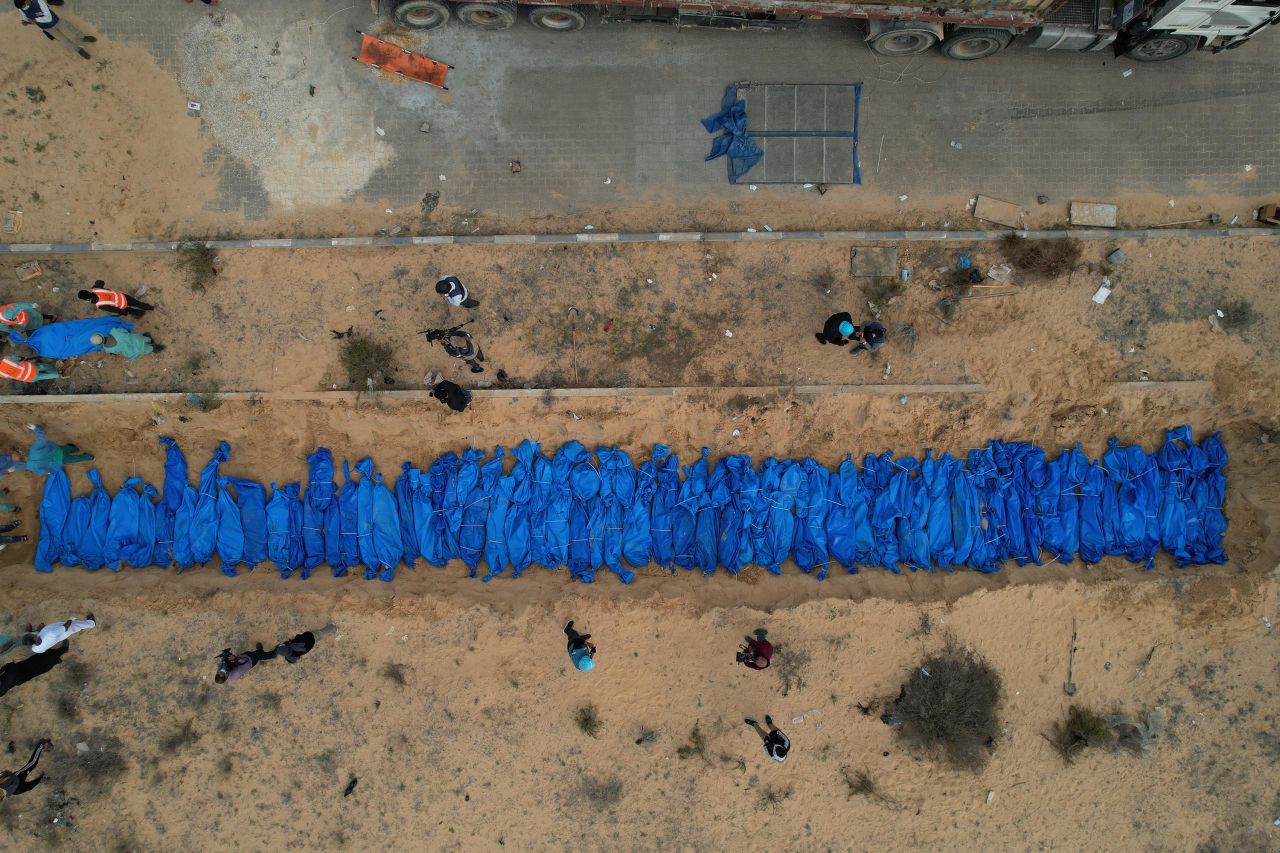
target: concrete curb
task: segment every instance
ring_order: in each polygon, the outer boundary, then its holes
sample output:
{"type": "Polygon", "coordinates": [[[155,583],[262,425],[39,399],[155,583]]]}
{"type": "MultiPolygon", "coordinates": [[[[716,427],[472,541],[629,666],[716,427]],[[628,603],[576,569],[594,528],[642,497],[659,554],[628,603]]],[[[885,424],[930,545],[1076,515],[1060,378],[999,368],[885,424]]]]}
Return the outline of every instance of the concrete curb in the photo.
{"type": "MultiPolygon", "coordinates": [[[[336,249],[415,246],[482,245],[561,245],[680,242],[797,241],[826,242],[980,242],[998,240],[1011,233],[1033,240],[1065,239],[1106,240],[1161,238],[1280,238],[1280,229],[1243,227],[1210,229],[1150,229],[1136,230],[1098,229],[1023,231],[1008,229],[992,231],[825,231],[596,233],[525,235],[467,235],[224,240],[209,240],[204,244],[214,249],[336,249]]],[[[183,241],[135,241],[124,243],[0,243],[0,254],[79,254],[121,252],[167,253],[176,251],[183,241]]]]}
{"type": "MultiPolygon", "coordinates": [[[[694,397],[713,393],[736,394],[759,397],[778,394],[800,396],[986,394],[988,390],[983,384],[887,384],[768,386],[608,388],[494,389],[477,389],[472,392],[479,399],[562,399],[652,397],[694,397]]],[[[50,395],[0,395],[0,406],[49,405],[114,402],[144,402],[165,403],[182,402],[188,392],[160,392],[156,393],[125,393],[50,395]]],[[[363,396],[350,391],[317,391],[313,392],[229,392],[216,395],[220,400],[249,400],[265,402],[356,402],[363,396]]],[[[1208,380],[1167,381],[1116,382],[1110,384],[1115,390],[1129,392],[1203,392],[1212,388],[1208,380]]],[[[433,399],[427,390],[394,390],[377,392],[375,399],[382,401],[413,401],[433,399]]]]}

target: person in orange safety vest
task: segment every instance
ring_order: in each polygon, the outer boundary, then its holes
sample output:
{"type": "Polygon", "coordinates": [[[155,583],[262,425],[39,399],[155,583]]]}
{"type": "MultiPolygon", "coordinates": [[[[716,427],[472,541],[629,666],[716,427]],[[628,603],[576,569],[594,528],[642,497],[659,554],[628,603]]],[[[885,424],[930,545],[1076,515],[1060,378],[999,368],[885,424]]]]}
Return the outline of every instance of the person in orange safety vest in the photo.
{"type": "Polygon", "coordinates": [[[77,295],[81,300],[97,302],[95,307],[104,312],[118,316],[131,316],[140,317],[148,311],[153,310],[153,306],[123,292],[106,288],[104,280],[96,280],[92,289],[88,290],[80,290],[77,295]]]}
{"type": "Polygon", "coordinates": [[[59,374],[50,366],[28,360],[5,357],[0,360],[0,377],[22,383],[26,383],[61,378],[59,374]]]}
{"type": "Polygon", "coordinates": [[[0,325],[7,328],[23,332],[33,331],[43,326],[46,321],[53,321],[53,315],[45,315],[40,312],[38,304],[29,302],[21,302],[0,306],[0,325]]]}

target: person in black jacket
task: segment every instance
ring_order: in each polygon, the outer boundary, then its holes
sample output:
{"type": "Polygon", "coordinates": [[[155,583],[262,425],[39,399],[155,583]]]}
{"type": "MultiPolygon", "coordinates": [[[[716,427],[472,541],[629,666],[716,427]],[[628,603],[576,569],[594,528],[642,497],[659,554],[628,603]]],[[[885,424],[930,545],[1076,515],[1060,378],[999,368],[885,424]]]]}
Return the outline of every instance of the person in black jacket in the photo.
{"type": "Polygon", "coordinates": [[[843,346],[856,336],[857,327],[853,325],[851,314],[847,312],[840,312],[830,316],[825,322],[823,332],[814,334],[820,344],[831,344],[839,346],[843,346]]]}
{"type": "Polygon", "coordinates": [[[459,412],[464,411],[471,402],[471,393],[455,383],[447,380],[442,380],[434,385],[431,392],[433,397],[445,403],[451,410],[459,412]]]}
{"type": "Polygon", "coordinates": [[[16,771],[0,771],[0,800],[19,795],[28,791],[40,784],[44,776],[37,777],[34,781],[29,781],[27,777],[37,765],[44,748],[52,743],[49,739],[45,738],[38,741],[28,762],[23,767],[16,771]]]}

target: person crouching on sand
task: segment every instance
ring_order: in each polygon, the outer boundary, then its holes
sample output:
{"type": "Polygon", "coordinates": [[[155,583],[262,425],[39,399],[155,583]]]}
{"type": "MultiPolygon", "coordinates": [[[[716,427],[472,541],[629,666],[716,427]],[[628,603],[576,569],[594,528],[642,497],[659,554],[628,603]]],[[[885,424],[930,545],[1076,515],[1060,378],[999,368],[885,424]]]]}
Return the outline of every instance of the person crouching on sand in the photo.
{"type": "Polygon", "coordinates": [[[749,636],[745,638],[745,645],[741,646],[736,658],[737,662],[756,670],[762,670],[769,667],[774,650],[772,645],[766,638],[768,632],[764,629],[756,629],[754,638],[749,636]]]}
{"type": "Polygon", "coordinates": [[[573,627],[575,621],[569,620],[563,629],[568,641],[567,645],[568,653],[577,670],[585,672],[593,669],[595,664],[593,659],[596,653],[596,646],[588,642],[591,636],[590,634],[579,634],[573,627]]]}
{"type": "Polygon", "coordinates": [[[224,649],[217,657],[219,661],[218,669],[215,675],[215,683],[222,684],[240,679],[260,662],[277,657],[277,651],[273,650],[269,652],[265,651],[262,643],[257,643],[255,650],[247,651],[237,655],[232,653],[229,648],[224,649]]]}

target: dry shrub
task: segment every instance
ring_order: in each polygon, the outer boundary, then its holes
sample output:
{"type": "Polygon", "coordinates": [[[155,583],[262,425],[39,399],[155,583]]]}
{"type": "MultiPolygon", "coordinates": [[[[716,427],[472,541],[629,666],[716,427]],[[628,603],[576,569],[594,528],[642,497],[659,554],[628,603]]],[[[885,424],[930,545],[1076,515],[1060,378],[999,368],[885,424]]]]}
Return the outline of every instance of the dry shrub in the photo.
{"type": "Polygon", "coordinates": [[[911,746],[939,756],[959,768],[977,771],[985,765],[999,730],[997,711],[1003,698],[1000,675],[981,657],[950,642],[944,649],[928,657],[911,672],[898,697],[882,717],[885,722],[898,726],[899,736],[911,746]]]}
{"type": "Polygon", "coordinates": [[[618,777],[606,777],[584,776],[579,787],[579,792],[581,796],[597,808],[607,808],[616,804],[621,800],[623,793],[623,783],[618,777]]]}
{"type": "Polygon", "coordinates": [[[1081,243],[1073,238],[1038,240],[1030,240],[1011,233],[1001,239],[1001,250],[1015,270],[1024,276],[1050,279],[1069,274],[1078,266],[1082,255],[1081,243]]]}
{"type": "Polygon", "coordinates": [[[354,390],[372,390],[375,385],[381,384],[392,375],[391,366],[394,351],[390,345],[365,338],[357,333],[346,337],[340,350],[340,361],[348,376],[348,381],[354,390]]]}
{"type": "Polygon", "coordinates": [[[1063,758],[1066,763],[1070,764],[1087,748],[1101,748],[1109,751],[1115,748],[1115,738],[1105,719],[1093,711],[1073,705],[1070,709],[1066,721],[1055,725],[1053,733],[1049,740],[1063,758]]]}
{"type": "Polygon", "coordinates": [[[593,705],[586,705],[579,708],[575,717],[575,721],[579,729],[590,737],[596,737],[599,731],[601,724],[596,707],[593,705]]]}
{"type": "Polygon", "coordinates": [[[184,275],[191,290],[198,292],[204,291],[217,277],[217,270],[215,266],[215,252],[204,241],[184,240],[177,246],[175,267],[184,275]]]}

